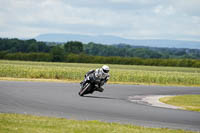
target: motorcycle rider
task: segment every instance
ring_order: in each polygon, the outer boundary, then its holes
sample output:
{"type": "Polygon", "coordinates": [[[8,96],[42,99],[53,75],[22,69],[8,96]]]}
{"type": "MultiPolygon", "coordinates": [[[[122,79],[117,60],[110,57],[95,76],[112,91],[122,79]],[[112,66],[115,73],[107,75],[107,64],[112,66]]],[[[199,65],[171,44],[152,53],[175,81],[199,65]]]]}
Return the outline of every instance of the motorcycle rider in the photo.
{"type": "Polygon", "coordinates": [[[110,75],[109,74],[109,70],[110,70],[108,66],[106,65],[104,65],[100,68],[95,69],[97,70],[91,70],[88,72],[87,73],[85,76],[85,78],[80,84],[83,86],[86,82],[90,82],[95,83],[98,85],[98,88],[95,88],[96,91],[103,92],[104,89],[102,87],[109,79],[110,75]]]}

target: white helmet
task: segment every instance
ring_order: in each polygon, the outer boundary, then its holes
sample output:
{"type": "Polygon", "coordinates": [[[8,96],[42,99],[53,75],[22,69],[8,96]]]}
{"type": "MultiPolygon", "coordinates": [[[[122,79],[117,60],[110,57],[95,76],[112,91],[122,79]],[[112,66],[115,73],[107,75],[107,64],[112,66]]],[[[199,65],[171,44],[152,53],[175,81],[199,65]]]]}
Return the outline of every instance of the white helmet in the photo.
{"type": "Polygon", "coordinates": [[[102,69],[104,73],[108,73],[109,71],[109,67],[107,65],[103,65],[102,68],[102,69]]]}

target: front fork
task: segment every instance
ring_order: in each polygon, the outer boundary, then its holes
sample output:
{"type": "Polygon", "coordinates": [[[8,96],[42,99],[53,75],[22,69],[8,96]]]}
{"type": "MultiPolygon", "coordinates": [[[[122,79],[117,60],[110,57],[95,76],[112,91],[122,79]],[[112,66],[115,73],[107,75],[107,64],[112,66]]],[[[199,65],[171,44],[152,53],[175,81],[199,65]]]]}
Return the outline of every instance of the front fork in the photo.
{"type": "Polygon", "coordinates": [[[81,89],[83,87],[86,82],[90,81],[90,77],[88,76],[86,77],[85,77],[83,81],[80,82],[81,86],[81,89]]]}

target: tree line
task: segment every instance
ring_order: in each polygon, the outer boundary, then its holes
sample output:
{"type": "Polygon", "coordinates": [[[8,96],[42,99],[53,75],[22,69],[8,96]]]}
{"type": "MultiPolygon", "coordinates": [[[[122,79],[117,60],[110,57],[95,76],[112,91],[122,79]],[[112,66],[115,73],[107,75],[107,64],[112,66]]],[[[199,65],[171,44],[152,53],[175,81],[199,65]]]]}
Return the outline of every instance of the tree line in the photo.
{"type": "Polygon", "coordinates": [[[91,42],[87,44],[83,44],[83,43],[77,41],[73,41],[65,43],[60,44],[54,43],[39,42],[34,39],[27,40],[11,39],[0,38],[0,51],[6,51],[10,53],[23,52],[21,53],[40,52],[49,52],[57,46],[58,46],[63,49],[64,54],[65,53],[76,53],[74,54],[84,53],[88,55],[99,56],[112,56],[129,57],[150,58],[158,58],[167,59],[174,58],[179,59],[179,58],[183,59],[187,58],[188,59],[200,59],[200,49],[175,48],[158,48],[154,47],[134,46],[124,44],[112,45],[106,45],[94,43],[91,42]]]}
{"type": "Polygon", "coordinates": [[[0,52],[0,59],[14,60],[33,61],[37,61],[58,62],[62,62],[81,63],[89,63],[108,64],[114,64],[133,65],[138,65],[157,66],[167,66],[186,67],[195,67],[200,68],[200,60],[190,59],[147,59],[132,57],[126,57],[112,56],[108,57],[102,56],[94,56],[83,54],[71,54],[73,53],[67,54],[63,54],[63,55],[56,53],[58,54],[44,53],[20,53],[22,52],[16,53],[10,53],[0,52]]]}
{"type": "Polygon", "coordinates": [[[108,56],[112,56],[131,57],[150,58],[160,58],[165,59],[176,58],[186,59],[184,58],[193,59],[200,59],[200,49],[196,49],[178,48],[159,48],[153,47],[137,46],[133,46],[124,44],[112,45],[105,45],[93,43],[92,42],[85,45],[84,46],[84,53],[85,53],[89,55],[108,56]]]}
{"type": "Polygon", "coordinates": [[[16,60],[39,61],[67,62],[93,63],[112,64],[140,65],[164,66],[169,66],[192,67],[200,67],[200,60],[198,60],[200,57],[200,51],[196,50],[184,49],[174,49],[156,48],[140,47],[136,47],[128,45],[105,45],[92,43],[84,44],[81,42],[76,41],[72,41],[62,44],[51,43],[39,42],[34,39],[27,40],[11,39],[4,39],[0,38],[0,59],[16,60]],[[182,55],[179,57],[174,55],[182,55]]]}

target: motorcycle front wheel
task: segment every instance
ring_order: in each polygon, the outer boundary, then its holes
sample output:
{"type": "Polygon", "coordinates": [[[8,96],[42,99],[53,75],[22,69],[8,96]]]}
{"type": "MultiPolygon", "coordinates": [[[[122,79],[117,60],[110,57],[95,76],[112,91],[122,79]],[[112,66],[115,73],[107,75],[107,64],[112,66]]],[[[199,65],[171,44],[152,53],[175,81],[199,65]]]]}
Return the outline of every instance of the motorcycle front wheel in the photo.
{"type": "Polygon", "coordinates": [[[84,96],[86,94],[87,90],[90,86],[90,83],[86,83],[82,88],[81,86],[81,89],[79,93],[77,93],[81,96],[84,96]]]}

